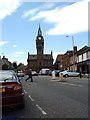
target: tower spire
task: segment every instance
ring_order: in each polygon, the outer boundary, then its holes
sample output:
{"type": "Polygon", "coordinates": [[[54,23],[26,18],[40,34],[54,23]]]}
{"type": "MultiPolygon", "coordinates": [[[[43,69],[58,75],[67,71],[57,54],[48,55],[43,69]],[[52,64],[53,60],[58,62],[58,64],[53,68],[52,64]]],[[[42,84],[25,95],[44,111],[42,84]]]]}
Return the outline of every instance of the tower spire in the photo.
{"type": "Polygon", "coordinates": [[[38,36],[42,36],[42,30],[41,32],[40,22],[39,24],[38,35],[38,36]]]}

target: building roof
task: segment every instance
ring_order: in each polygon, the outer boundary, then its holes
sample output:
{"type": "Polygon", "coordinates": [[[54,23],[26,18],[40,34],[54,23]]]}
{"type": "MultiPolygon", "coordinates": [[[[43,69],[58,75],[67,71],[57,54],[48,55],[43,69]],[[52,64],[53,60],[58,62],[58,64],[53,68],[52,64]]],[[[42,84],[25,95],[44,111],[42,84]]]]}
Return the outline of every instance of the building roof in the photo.
{"type": "Polygon", "coordinates": [[[88,51],[90,51],[90,47],[89,46],[85,46],[82,48],[78,51],[77,50],[77,55],[80,55],[88,51]]]}

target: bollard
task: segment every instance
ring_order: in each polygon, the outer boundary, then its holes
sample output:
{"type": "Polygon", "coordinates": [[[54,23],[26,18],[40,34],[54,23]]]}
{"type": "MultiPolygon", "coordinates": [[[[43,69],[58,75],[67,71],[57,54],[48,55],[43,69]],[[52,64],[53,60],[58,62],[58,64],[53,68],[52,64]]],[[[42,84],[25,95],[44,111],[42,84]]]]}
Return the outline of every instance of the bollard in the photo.
{"type": "Polygon", "coordinates": [[[64,80],[62,72],[61,74],[59,74],[60,81],[63,81],[64,80]]]}
{"type": "Polygon", "coordinates": [[[52,74],[52,79],[55,79],[55,71],[53,71],[52,74]]]}
{"type": "Polygon", "coordinates": [[[64,80],[63,75],[61,72],[61,80],[64,80]]]}

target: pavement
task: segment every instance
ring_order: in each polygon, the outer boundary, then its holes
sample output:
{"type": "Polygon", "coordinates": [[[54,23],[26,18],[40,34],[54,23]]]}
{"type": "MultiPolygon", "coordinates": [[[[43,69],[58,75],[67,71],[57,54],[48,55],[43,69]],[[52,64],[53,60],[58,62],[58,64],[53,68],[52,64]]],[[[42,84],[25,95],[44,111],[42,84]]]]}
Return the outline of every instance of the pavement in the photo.
{"type": "Polygon", "coordinates": [[[63,77],[63,79],[62,80],[58,77],[56,77],[53,79],[51,75],[51,79],[50,77],[51,81],[62,81],[64,82],[68,79],[74,79],[78,80],[76,79],[83,80],[90,80],[90,78],[85,77],[79,78],[81,77],[63,77]]]}

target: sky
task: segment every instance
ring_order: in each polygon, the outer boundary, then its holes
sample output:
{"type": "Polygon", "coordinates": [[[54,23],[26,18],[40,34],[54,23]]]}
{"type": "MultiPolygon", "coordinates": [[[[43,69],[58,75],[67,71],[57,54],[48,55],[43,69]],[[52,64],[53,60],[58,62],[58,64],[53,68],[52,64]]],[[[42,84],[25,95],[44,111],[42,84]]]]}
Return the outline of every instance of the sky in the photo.
{"type": "Polygon", "coordinates": [[[36,54],[36,38],[38,29],[40,24],[42,32],[42,34],[44,38],[44,54],[51,54],[51,49],[53,53],[54,63],[57,55],[66,53],[66,51],[71,50],[73,50],[73,46],[77,46],[78,50],[85,46],[86,44],[88,47],[88,8],[89,0],[41,0],[43,1],[37,0],[0,0],[0,54],[1,58],[4,54],[7,59],[12,62],[23,63],[26,65],[27,63],[28,52],[31,54],[36,54]],[[73,40],[72,38],[73,35],[73,40]]]}

